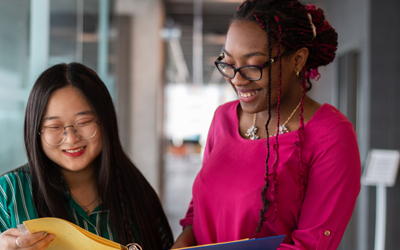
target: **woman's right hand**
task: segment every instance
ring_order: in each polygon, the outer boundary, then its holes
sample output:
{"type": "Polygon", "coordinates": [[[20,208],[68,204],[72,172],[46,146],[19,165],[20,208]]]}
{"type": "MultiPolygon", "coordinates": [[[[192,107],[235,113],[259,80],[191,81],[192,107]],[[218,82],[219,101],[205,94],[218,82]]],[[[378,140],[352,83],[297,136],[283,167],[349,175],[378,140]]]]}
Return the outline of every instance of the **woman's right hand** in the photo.
{"type": "Polygon", "coordinates": [[[196,245],[196,241],[194,236],[193,231],[192,225],[185,227],[184,229],[177,239],[175,243],[171,248],[171,249],[178,248],[182,248],[186,247],[195,246],[196,245]]]}
{"type": "Polygon", "coordinates": [[[53,234],[47,234],[44,232],[40,232],[23,236],[21,235],[20,231],[16,228],[12,228],[0,234],[0,249],[3,250],[19,249],[40,250],[44,250],[48,247],[51,242],[56,236],[53,234]]]}

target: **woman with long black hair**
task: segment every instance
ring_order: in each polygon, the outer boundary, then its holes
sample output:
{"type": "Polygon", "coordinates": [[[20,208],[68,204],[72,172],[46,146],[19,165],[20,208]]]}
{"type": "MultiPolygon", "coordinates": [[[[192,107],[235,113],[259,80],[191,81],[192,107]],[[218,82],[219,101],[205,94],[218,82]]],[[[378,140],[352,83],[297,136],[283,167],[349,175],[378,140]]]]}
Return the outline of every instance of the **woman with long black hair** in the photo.
{"type": "Polygon", "coordinates": [[[28,161],[26,165],[11,171],[0,177],[0,249],[28,248],[33,249],[45,249],[55,236],[44,232],[22,236],[16,226],[26,220],[44,217],[55,217],[64,219],[76,224],[91,232],[124,245],[135,242],[140,244],[145,249],[169,249],[173,242],[172,233],[156,193],[144,177],[123,151],[120,141],[115,111],[111,97],[106,87],[94,71],[79,63],[57,64],[41,74],[32,88],[25,113],[24,132],[25,145],[28,161]]]}

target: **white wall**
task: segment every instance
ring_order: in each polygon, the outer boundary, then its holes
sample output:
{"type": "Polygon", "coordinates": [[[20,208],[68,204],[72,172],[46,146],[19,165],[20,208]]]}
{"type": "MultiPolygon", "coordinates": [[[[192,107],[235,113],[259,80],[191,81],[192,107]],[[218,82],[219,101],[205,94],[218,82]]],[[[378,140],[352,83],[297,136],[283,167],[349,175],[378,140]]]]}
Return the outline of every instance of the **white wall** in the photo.
{"type": "Polygon", "coordinates": [[[126,105],[130,105],[130,122],[131,126],[130,141],[130,148],[127,152],[135,164],[159,194],[161,190],[161,158],[162,128],[163,78],[163,70],[164,54],[163,43],[159,34],[163,26],[164,16],[163,6],[160,0],[119,0],[115,2],[117,15],[127,15],[131,16],[131,48],[130,77],[131,81],[130,88],[130,100],[127,100],[126,105]]]}

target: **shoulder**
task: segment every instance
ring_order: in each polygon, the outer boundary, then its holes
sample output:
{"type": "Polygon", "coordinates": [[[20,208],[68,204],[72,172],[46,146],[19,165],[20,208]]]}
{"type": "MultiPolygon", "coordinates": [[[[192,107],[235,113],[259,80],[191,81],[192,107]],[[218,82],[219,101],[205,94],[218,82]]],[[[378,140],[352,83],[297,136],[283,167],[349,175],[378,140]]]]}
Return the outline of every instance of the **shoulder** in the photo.
{"type": "Polygon", "coordinates": [[[15,178],[15,176],[26,176],[23,178],[27,178],[25,177],[30,176],[30,172],[29,168],[27,164],[26,164],[22,166],[9,171],[1,175],[0,176],[0,180],[4,180],[6,178],[15,178]]]}
{"type": "Polygon", "coordinates": [[[344,114],[343,114],[333,106],[329,104],[323,104],[317,111],[312,118],[306,125],[304,130],[305,134],[305,143],[310,146],[315,155],[326,155],[328,151],[335,155],[347,156],[352,155],[355,157],[359,158],[359,153],[356,133],[353,125],[344,114]]]}
{"type": "Polygon", "coordinates": [[[355,136],[354,125],[349,121],[345,115],[341,113],[338,109],[333,106],[329,104],[325,103],[320,107],[309,122],[307,127],[311,131],[316,135],[333,134],[340,134],[338,135],[344,134],[346,135],[351,134],[355,136]]]}
{"type": "Polygon", "coordinates": [[[336,123],[337,122],[349,122],[346,116],[339,111],[338,109],[333,106],[329,104],[325,103],[319,108],[315,114],[315,118],[320,122],[323,122],[327,124],[327,125],[336,123]]]}
{"type": "Polygon", "coordinates": [[[30,181],[30,174],[29,170],[28,165],[25,165],[18,168],[12,170],[0,176],[0,186],[1,190],[0,190],[3,194],[6,193],[12,192],[13,193],[15,192],[14,189],[17,185],[29,185],[30,181]]]}
{"type": "Polygon", "coordinates": [[[226,130],[233,127],[232,124],[236,124],[235,123],[238,118],[237,117],[237,108],[239,104],[239,100],[235,101],[228,102],[219,106],[215,111],[212,121],[210,129],[213,130],[226,130]]]}
{"type": "Polygon", "coordinates": [[[14,228],[23,221],[38,217],[35,211],[34,203],[32,198],[31,179],[28,166],[26,165],[10,171],[0,176],[0,232],[10,228],[14,228]]]}
{"type": "Polygon", "coordinates": [[[218,117],[222,116],[231,117],[235,117],[237,113],[237,108],[239,104],[239,100],[234,100],[236,101],[231,101],[221,105],[216,109],[215,114],[214,116],[218,117]]]}
{"type": "Polygon", "coordinates": [[[321,154],[321,156],[326,156],[327,152],[331,152],[332,156],[353,157],[359,160],[359,153],[356,133],[353,124],[348,120],[346,116],[330,104],[323,104],[320,108],[309,122],[310,123],[305,130],[305,136],[313,146],[316,155],[321,154]]]}

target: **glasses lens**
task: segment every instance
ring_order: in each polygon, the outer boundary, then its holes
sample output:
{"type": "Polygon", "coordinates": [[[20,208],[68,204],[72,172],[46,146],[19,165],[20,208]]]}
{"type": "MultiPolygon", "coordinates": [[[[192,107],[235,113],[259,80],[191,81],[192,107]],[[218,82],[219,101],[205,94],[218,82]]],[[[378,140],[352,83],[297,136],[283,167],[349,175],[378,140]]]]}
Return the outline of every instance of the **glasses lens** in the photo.
{"type": "Polygon", "coordinates": [[[97,131],[97,123],[92,119],[81,119],[77,121],[76,121],[74,125],[74,130],[76,131],[76,135],[82,139],[90,139],[95,136],[95,135],[97,131]]]}
{"type": "Polygon", "coordinates": [[[243,77],[249,80],[259,80],[261,77],[261,72],[260,68],[252,66],[245,66],[240,69],[240,72],[243,77]]]}
{"type": "Polygon", "coordinates": [[[46,126],[42,133],[43,138],[46,143],[50,145],[54,146],[58,145],[62,143],[64,139],[63,127],[59,125],[46,126]]]}
{"type": "Polygon", "coordinates": [[[232,78],[233,78],[235,73],[233,68],[229,65],[225,63],[217,63],[216,65],[221,74],[225,76],[225,77],[232,78]]]}

